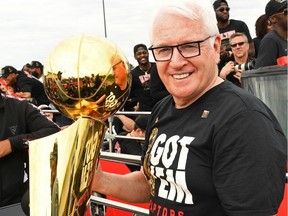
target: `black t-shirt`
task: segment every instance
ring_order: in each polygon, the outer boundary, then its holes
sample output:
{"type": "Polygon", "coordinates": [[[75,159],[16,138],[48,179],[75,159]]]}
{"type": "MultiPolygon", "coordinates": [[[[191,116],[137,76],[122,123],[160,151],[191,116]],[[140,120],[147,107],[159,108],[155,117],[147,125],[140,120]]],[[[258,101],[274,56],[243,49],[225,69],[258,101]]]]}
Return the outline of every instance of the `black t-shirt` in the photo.
{"type": "Polygon", "coordinates": [[[156,64],[151,62],[151,66],[147,73],[141,70],[139,66],[138,66],[132,70],[132,79],[131,94],[133,94],[138,100],[140,108],[139,107],[140,111],[151,111],[154,105],[154,102],[152,97],[150,93],[150,75],[152,70],[156,70],[157,72],[156,64]]]}
{"type": "Polygon", "coordinates": [[[155,106],[151,115],[146,132],[144,152],[146,152],[143,164],[144,170],[151,187],[150,215],[191,215],[196,216],[211,215],[215,216],[232,215],[271,215],[276,213],[282,199],[285,181],[287,141],[279,124],[270,110],[261,101],[244,90],[229,82],[225,81],[210,90],[188,107],[181,109],[175,109],[173,98],[168,96],[155,106]]]}
{"type": "Polygon", "coordinates": [[[261,42],[256,62],[255,68],[257,69],[261,67],[277,65],[277,60],[278,58],[283,56],[287,56],[287,40],[285,40],[279,36],[275,30],[270,30],[264,37],[261,42]]]}
{"type": "Polygon", "coordinates": [[[157,69],[156,67],[156,70],[151,70],[150,88],[150,93],[152,97],[155,104],[162,99],[168,95],[169,95],[169,93],[166,88],[159,76],[157,69]]]}

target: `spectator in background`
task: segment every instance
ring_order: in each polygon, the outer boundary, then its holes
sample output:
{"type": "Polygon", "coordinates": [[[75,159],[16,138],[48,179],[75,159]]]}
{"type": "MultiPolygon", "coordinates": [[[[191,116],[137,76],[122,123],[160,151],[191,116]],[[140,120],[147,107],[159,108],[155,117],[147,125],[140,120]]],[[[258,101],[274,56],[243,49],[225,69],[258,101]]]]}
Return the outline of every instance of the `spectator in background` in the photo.
{"type": "Polygon", "coordinates": [[[270,0],[267,4],[265,9],[265,13],[268,19],[272,26],[272,28],[264,37],[261,42],[256,62],[255,68],[257,69],[261,67],[277,65],[277,61],[280,57],[286,59],[287,64],[287,0],[277,1],[279,0],[270,0]]]}
{"type": "Polygon", "coordinates": [[[248,39],[246,35],[244,33],[236,32],[230,36],[229,43],[232,49],[232,52],[234,57],[234,61],[229,61],[221,70],[219,75],[222,79],[226,79],[238,86],[241,87],[241,75],[243,71],[253,69],[254,67],[254,58],[248,56],[248,52],[249,48],[248,39]]]}
{"type": "MultiPolygon", "coordinates": [[[[135,155],[140,155],[140,157],[143,153],[142,145],[144,144],[144,141],[135,140],[131,139],[117,139],[115,146],[116,151],[119,153],[135,155]]],[[[129,133],[123,133],[119,135],[125,135],[128,137],[145,138],[145,133],[149,117],[149,115],[139,115],[135,120],[134,126],[133,130],[129,133]]],[[[128,167],[131,171],[140,170],[140,166],[127,165],[128,167]]]]}
{"type": "Polygon", "coordinates": [[[49,105],[50,102],[44,91],[44,87],[43,83],[33,76],[27,74],[22,71],[17,71],[14,67],[10,66],[6,66],[1,69],[2,76],[0,77],[6,80],[8,86],[12,86],[14,89],[15,93],[17,97],[24,98],[31,101],[32,102],[36,105],[44,104],[49,105]]]}
{"type": "Polygon", "coordinates": [[[125,115],[117,114],[117,112],[114,116],[113,125],[116,133],[118,134],[122,132],[131,132],[133,129],[135,123],[134,119],[136,118],[132,116],[130,117],[129,115],[129,117],[125,115]]]}
{"type": "Polygon", "coordinates": [[[30,74],[31,74],[35,77],[42,81],[43,73],[43,67],[42,63],[41,63],[38,61],[32,61],[31,63],[30,70],[30,74]]]}
{"type": "MultiPolygon", "coordinates": [[[[0,207],[20,202],[24,193],[28,188],[28,182],[24,182],[24,163],[27,163],[28,153],[27,150],[28,148],[27,141],[44,137],[57,132],[60,130],[58,126],[43,115],[40,112],[36,107],[24,100],[13,98],[0,94],[0,123],[1,121],[0,133],[0,207]]],[[[28,167],[28,164],[25,166],[28,167]]]]}
{"type": "Polygon", "coordinates": [[[30,63],[26,63],[22,68],[22,71],[26,73],[31,74],[30,69],[31,71],[31,64],[30,63]]]}
{"type": "Polygon", "coordinates": [[[153,99],[150,92],[150,83],[151,75],[152,71],[156,73],[157,73],[157,71],[156,64],[152,62],[149,62],[149,54],[146,45],[142,44],[138,44],[134,46],[134,58],[137,60],[138,64],[132,71],[132,78],[131,95],[133,95],[137,100],[139,104],[139,110],[137,111],[151,111],[154,105],[153,99]]]}
{"type": "Polygon", "coordinates": [[[264,14],[263,14],[256,20],[255,27],[256,36],[257,37],[253,38],[253,41],[255,49],[255,58],[257,58],[258,53],[260,45],[260,43],[264,36],[270,31],[272,27],[270,22],[268,20],[266,15],[264,14]]]}
{"type": "Polygon", "coordinates": [[[226,0],[216,0],[213,4],[214,10],[215,10],[218,28],[221,35],[221,40],[220,61],[218,65],[218,67],[220,71],[224,65],[228,62],[232,60],[233,60],[233,53],[231,52],[231,48],[229,45],[229,39],[232,34],[236,32],[241,32],[245,34],[247,36],[249,45],[249,53],[248,51],[249,56],[254,57],[255,53],[254,45],[250,34],[249,29],[245,22],[239,20],[229,19],[230,15],[229,13],[230,9],[226,0]]]}

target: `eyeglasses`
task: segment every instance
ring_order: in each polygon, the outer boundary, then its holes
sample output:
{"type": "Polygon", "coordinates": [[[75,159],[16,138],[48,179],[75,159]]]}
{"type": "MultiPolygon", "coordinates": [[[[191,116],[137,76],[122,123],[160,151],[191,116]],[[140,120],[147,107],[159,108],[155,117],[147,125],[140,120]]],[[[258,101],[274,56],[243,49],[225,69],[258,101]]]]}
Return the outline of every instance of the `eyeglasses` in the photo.
{"type": "Polygon", "coordinates": [[[280,14],[278,15],[282,14],[287,16],[287,8],[286,8],[281,12],[276,13],[273,15],[277,15],[280,14]]]}
{"type": "Polygon", "coordinates": [[[247,42],[238,42],[240,43],[231,44],[230,46],[233,48],[237,47],[238,44],[238,46],[242,46],[247,42]]]}
{"type": "Polygon", "coordinates": [[[151,50],[155,61],[162,62],[166,61],[170,61],[173,55],[173,52],[174,48],[177,48],[178,52],[180,53],[182,57],[187,58],[195,57],[200,55],[201,54],[200,45],[203,42],[209,39],[214,36],[209,36],[203,40],[195,41],[181,44],[173,46],[150,47],[149,50],[151,50]]]}
{"type": "Polygon", "coordinates": [[[222,14],[224,11],[225,9],[228,13],[230,10],[230,8],[228,7],[221,7],[216,10],[220,11],[222,14]]]}

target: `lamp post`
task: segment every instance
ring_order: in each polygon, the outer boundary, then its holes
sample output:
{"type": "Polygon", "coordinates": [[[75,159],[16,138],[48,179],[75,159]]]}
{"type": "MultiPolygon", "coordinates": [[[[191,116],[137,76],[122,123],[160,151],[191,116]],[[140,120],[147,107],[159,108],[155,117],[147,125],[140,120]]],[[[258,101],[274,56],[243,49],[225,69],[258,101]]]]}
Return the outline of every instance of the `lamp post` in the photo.
{"type": "Polygon", "coordinates": [[[102,0],[103,12],[104,26],[105,39],[106,38],[107,38],[106,24],[105,10],[105,7],[104,0],[102,0]]]}

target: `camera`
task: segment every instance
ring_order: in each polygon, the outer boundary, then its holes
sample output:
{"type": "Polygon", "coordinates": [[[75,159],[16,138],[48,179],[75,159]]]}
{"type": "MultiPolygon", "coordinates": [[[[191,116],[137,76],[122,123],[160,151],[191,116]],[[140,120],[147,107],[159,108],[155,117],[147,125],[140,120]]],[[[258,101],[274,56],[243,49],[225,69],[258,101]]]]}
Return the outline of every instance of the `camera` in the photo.
{"type": "Polygon", "coordinates": [[[251,61],[241,64],[235,64],[235,66],[234,71],[237,72],[238,70],[242,70],[242,72],[247,70],[251,70],[254,69],[255,63],[255,61],[251,61]]]}

